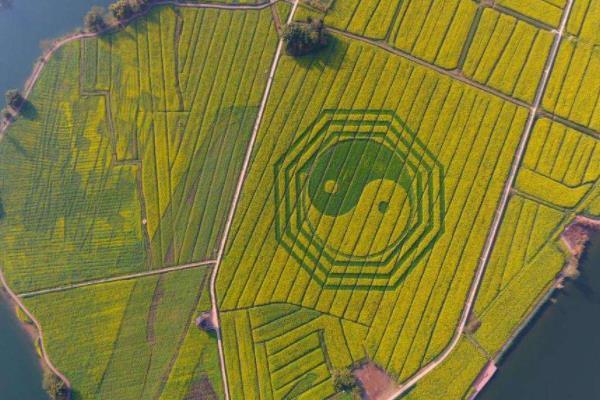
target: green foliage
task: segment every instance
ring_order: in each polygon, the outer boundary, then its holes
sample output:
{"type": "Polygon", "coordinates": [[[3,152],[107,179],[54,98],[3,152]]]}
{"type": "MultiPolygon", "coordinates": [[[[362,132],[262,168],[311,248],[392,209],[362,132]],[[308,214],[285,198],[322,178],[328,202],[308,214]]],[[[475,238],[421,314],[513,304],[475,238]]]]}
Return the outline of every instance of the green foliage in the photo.
{"type": "Polygon", "coordinates": [[[305,22],[292,22],[285,27],[284,38],[286,42],[286,49],[288,53],[293,56],[301,56],[309,54],[319,50],[327,46],[328,39],[322,19],[310,19],[305,22]]]}
{"type": "Polygon", "coordinates": [[[51,400],[66,400],[68,397],[68,389],[63,381],[51,372],[45,368],[43,375],[43,382],[42,386],[47,393],[51,400]]]}
{"type": "Polygon", "coordinates": [[[105,12],[103,8],[95,6],[84,16],[84,29],[89,32],[99,32],[107,28],[107,24],[105,18],[105,12]]]}
{"type": "Polygon", "coordinates": [[[17,108],[21,107],[25,100],[21,93],[18,90],[14,89],[9,89],[5,94],[5,99],[7,106],[8,106],[14,109],[19,109],[17,108]]]}
{"type": "Polygon", "coordinates": [[[358,386],[358,380],[354,375],[351,370],[345,369],[341,370],[337,370],[333,371],[332,378],[334,383],[334,387],[337,392],[353,392],[358,386]]]}
{"type": "Polygon", "coordinates": [[[120,21],[126,20],[132,17],[135,11],[130,1],[128,0],[119,0],[109,6],[109,11],[113,17],[120,21]]]}

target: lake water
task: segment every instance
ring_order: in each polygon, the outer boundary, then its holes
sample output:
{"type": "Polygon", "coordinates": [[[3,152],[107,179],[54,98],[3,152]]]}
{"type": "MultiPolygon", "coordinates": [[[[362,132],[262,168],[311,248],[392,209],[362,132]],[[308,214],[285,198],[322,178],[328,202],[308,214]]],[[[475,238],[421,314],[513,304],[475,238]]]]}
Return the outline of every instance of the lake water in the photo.
{"type": "MultiPolygon", "coordinates": [[[[93,5],[108,5],[111,0],[0,0],[0,109],[4,106],[3,94],[10,88],[22,88],[33,67],[34,62],[41,55],[40,42],[45,39],[59,37],[82,25],[82,18],[93,5]]],[[[39,400],[48,399],[41,386],[41,369],[32,342],[22,329],[4,298],[0,296],[0,399],[39,400]]]]}
{"type": "Polygon", "coordinates": [[[576,280],[567,282],[564,289],[556,295],[557,303],[547,305],[505,356],[496,375],[476,400],[543,400],[600,399],[600,318],[600,235],[595,235],[581,264],[581,276],[576,280]]]}

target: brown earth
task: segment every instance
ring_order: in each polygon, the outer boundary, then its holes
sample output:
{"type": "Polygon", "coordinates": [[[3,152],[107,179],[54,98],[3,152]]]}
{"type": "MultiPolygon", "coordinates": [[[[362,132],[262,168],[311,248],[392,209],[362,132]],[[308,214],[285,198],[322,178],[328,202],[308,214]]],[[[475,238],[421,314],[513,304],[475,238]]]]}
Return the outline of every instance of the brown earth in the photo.
{"type": "Polygon", "coordinates": [[[396,383],[384,370],[371,361],[368,361],[358,368],[354,370],[354,374],[359,381],[364,391],[363,398],[370,400],[388,399],[398,388],[396,383]]]}

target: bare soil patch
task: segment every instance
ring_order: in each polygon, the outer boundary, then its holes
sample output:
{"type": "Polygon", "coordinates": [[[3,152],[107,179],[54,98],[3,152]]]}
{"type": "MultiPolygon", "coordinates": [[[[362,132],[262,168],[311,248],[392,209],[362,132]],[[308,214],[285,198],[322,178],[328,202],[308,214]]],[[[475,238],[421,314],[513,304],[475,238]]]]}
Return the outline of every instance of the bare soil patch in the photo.
{"type": "Polygon", "coordinates": [[[390,397],[394,392],[398,390],[398,385],[385,371],[374,363],[370,361],[365,363],[360,367],[354,371],[354,374],[360,382],[364,392],[363,397],[366,399],[373,400],[386,399],[390,397]]]}

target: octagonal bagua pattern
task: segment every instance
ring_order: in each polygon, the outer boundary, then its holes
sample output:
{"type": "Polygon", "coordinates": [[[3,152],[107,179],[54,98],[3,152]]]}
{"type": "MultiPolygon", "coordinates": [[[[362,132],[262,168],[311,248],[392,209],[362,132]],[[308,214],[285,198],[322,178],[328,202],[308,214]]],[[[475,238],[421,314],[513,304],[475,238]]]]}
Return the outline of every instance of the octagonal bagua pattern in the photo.
{"type": "Polygon", "coordinates": [[[443,231],[445,206],[443,183],[443,168],[428,149],[393,111],[347,110],[336,110],[323,112],[293,144],[290,149],[275,165],[275,197],[277,204],[276,227],[277,240],[321,286],[335,288],[395,288],[427,252],[443,231]]]}

